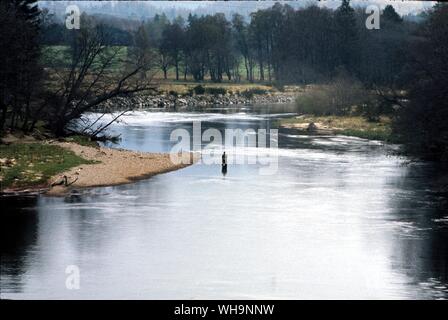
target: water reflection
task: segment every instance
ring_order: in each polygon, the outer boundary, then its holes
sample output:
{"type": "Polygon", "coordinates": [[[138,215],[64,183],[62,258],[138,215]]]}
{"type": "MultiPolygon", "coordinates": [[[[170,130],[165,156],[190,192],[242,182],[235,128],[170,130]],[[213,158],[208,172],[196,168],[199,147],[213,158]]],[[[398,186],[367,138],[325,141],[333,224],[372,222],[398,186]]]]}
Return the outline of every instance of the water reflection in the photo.
{"type": "Polygon", "coordinates": [[[418,164],[410,164],[407,173],[400,182],[400,188],[391,200],[391,205],[394,209],[391,216],[398,230],[392,243],[396,246],[393,251],[397,259],[393,267],[403,271],[410,279],[411,283],[419,287],[424,298],[446,298],[448,293],[448,211],[447,194],[439,192],[440,186],[434,184],[441,172],[437,166],[418,164]]]}
{"type": "Polygon", "coordinates": [[[221,172],[224,177],[227,173],[227,163],[226,165],[222,165],[221,172]]]}
{"type": "Polygon", "coordinates": [[[23,278],[26,272],[28,260],[32,254],[32,251],[37,242],[38,214],[36,207],[37,198],[33,197],[23,197],[17,198],[8,197],[4,198],[0,198],[0,205],[2,209],[0,229],[1,266],[0,270],[1,288],[7,287],[17,291],[21,291],[24,280],[23,278]]]}
{"type": "MultiPolygon", "coordinates": [[[[221,165],[197,165],[128,185],[87,190],[62,198],[39,197],[26,203],[21,200],[5,205],[7,213],[2,213],[2,275],[1,279],[2,297],[11,298],[288,298],[447,298],[448,222],[446,195],[438,193],[433,183],[439,171],[429,164],[404,165],[405,160],[389,155],[387,149],[379,143],[338,136],[303,137],[292,130],[279,130],[279,169],[276,175],[264,176],[258,174],[259,165],[230,165],[225,175],[221,165]],[[66,290],[65,285],[65,267],[74,264],[80,267],[81,275],[81,290],[66,290]]],[[[118,125],[112,129],[123,136],[120,147],[148,151],[168,151],[173,144],[168,140],[172,129],[181,127],[191,131],[192,119],[204,119],[203,128],[265,128],[273,125],[276,117],[291,110],[262,108],[246,115],[236,108],[224,114],[203,113],[165,114],[159,113],[128,117],[128,126],[118,125]]]]}

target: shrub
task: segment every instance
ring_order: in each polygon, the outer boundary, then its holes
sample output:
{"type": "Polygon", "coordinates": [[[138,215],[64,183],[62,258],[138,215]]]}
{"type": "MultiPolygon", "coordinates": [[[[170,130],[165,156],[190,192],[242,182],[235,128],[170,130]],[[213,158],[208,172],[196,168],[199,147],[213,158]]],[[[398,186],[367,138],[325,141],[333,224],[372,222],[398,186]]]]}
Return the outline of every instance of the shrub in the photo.
{"type": "Polygon", "coordinates": [[[370,99],[368,92],[364,89],[362,85],[358,80],[344,76],[338,76],[332,83],[309,89],[297,97],[296,102],[299,112],[316,115],[347,115],[351,113],[355,107],[359,107],[369,99],[370,99]]]}
{"type": "Polygon", "coordinates": [[[380,116],[385,115],[391,116],[395,113],[394,104],[380,97],[373,97],[373,96],[359,107],[359,114],[364,117],[367,121],[372,122],[380,122],[380,116]]]}
{"type": "Polygon", "coordinates": [[[225,95],[227,91],[225,88],[219,87],[207,87],[209,88],[205,88],[205,93],[206,93],[214,95],[218,95],[220,94],[225,95]]]}
{"type": "Polygon", "coordinates": [[[251,88],[246,90],[241,93],[245,98],[252,99],[255,94],[260,95],[266,94],[268,91],[264,89],[258,88],[251,88]]]}
{"type": "Polygon", "coordinates": [[[193,90],[194,93],[200,95],[198,94],[203,94],[205,93],[205,89],[202,85],[198,85],[194,87],[193,90]]]}
{"type": "Polygon", "coordinates": [[[296,104],[300,113],[311,114],[320,116],[321,115],[327,115],[336,114],[333,106],[331,103],[331,98],[328,94],[328,91],[323,89],[316,89],[318,90],[313,89],[312,91],[307,92],[303,95],[299,95],[296,99],[296,104]]]}

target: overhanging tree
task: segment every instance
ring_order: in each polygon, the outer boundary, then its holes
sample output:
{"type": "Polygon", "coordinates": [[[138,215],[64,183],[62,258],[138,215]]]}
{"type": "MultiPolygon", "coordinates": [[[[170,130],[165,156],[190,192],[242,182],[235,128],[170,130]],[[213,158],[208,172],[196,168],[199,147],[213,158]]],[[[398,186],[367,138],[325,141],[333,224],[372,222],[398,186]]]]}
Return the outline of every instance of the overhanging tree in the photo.
{"type": "MultiPolygon", "coordinates": [[[[136,51],[132,60],[123,60],[120,47],[104,46],[107,30],[100,25],[89,25],[89,21],[82,21],[84,27],[79,30],[74,30],[73,39],[75,45],[71,47],[70,60],[68,67],[63,69],[57,68],[53,69],[54,78],[49,80],[49,88],[46,99],[47,103],[45,118],[51,131],[60,136],[68,133],[80,127],[78,121],[84,113],[90,111],[94,108],[103,105],[108,101],[117,97],[127,97],[136,92],[153,89],[150,83],[151,79],[139,77],[139,73],[147,71],[152,61],[145,51],[136,51]]],[[[96,130],[95,136],[101,131],[96,130]]],[[[83,131],[82,126],[79,130],[83,131]]]]}

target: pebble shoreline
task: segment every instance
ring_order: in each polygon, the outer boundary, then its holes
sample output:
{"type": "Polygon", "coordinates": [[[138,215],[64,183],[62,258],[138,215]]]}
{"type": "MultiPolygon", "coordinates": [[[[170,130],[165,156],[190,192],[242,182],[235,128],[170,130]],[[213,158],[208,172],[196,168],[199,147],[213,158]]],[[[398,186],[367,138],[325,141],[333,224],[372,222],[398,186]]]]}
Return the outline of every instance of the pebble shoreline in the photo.
{"type": "Polygon", "coordinates": [[[138,94],[131,97],[119,97],[109,100],[99,109],[116,110],[121,110],[124,108],[143,109],[150,108],[155,108],[181,110],[191,108],[200,108],[224,105],[246,106],[264,104],[284,104],[293,103],[297,94],[293,92],[278,93],[256,94],[249,98],[240,94],[226,94],[212,95],[208,94],[200,95],[174,95],[170,94],[150,95],[138,94]]]}

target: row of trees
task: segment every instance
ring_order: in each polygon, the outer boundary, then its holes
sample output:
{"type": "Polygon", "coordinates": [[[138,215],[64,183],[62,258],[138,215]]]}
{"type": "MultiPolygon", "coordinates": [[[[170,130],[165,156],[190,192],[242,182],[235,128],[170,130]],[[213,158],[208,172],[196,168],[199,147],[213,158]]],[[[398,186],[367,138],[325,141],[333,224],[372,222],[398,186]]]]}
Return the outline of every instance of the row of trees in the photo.
{"type": "MultiPolygon", "coordinates": [[[[369,30],[364,26],[367,15],[363,9],[356,10],[351,7],[348,0],[344,0],[339,8],[335,10],[313,6],[296,10],[290,6],[277,3],[273,7],[252,13],[249,19],[235,13],[229,21],[223,14],[200,16],[190,15],[186,21],[180,17],[170,22],[165,15],[157,15],[152,19],[142,23],[132,32],[132,23],[128,23],[108,21],[109,45],[124,45],[151,52],[155,63],[162,71],[166,79],[170,69],[175,69],[175,80],[186,79],[188,75],[198,82],[208,78],[215,82],[226,80],[307,83],[326,80],[334,76],[341,66],[364,82],[387,84],[395,81],[404,64],[402,57],[406,42],[417,24],[403,21],[391,5],[387,6],[381,15],[381,28],[377,30],[369,30]]],[[[64,34],[63,27],[50,19],[48,23],[44,25],[43,44],[68,44],[69,37],[59,36],[59,41],[55,41],[54,35],[64,34]]]]}
{"type": "Polygon", "coordinates": [[[163,15],[158,15],[153,19],[139,26],[135,34],[134,50],[150,51],[155,59],[155,63],[163,72],[165,80],[168,76],[168,69],[175,68],[175,80],[186,79],[189,74],[195,81],[202,81],[208,76],[213,82],[221,82],[225,76],[228,80],[236,79],[235,72],[238,68],[238,61],[232,46],[232,34],[231,25],[222,13],[199,17],[190,15],[187,26],[183,19],[179,18],[171,22],[163,15]]]}
{"type": "Polygon", "coordinates": [[[159,43],[159,50],[168,56],[176,66],[184,65],[184,73],[191,73],[195,80],[203,80],[206,72],[213,81],[222,81],[223,76],[238,81],[243,78],[252,81],[307,83],[326,80],[334,76],[337,70],[342,67],[365,82],[387,84],[393,82],[403,67],[404,61],[401,57],[405,48],[404,44],[415,26],[413,23],[403,22],[392,6],[387,6],[381,17],[381,28],[377,30],[367,30],[365,26],[366,14],[362,9],[356,11],[349,6],[349,1],[344,1],[336,11],[315,6],[296,10],[287,5],[276,4],[271,8],[255,12],[251,15],[249,23],[243,16],[235,14],[229,22],[222,14],[200,17],[190,16],[186,25],[179,21],[166,24],[159,43]]]}
{"type": "Polygon", "coordinates": [[[335,76],[341,68],[366,83],[388,84],[403,65],[403,60],[397,61],[394,57],[400,57],[403,42],[408,39],[407,35],[415,25],[403,22],[391,5],[381,13],[381,28],[377,30],[368,30],[365,25],[367,15],[363,9],[355,10],[350,6],[348,0],[344,0],[339,8],[334,10],[312,6],[294,11],[290,6],[277,4],[271,8],[252,13],[250,23],[246,24],[236,15],[233,20],[233,27],[237,41],[236,49],[244,58],[246,69],[246,77],[250,80],[254,80],[253,69],[257,68],[259,80],[300,83],[313,83],[327,80],[335,76]]]}

